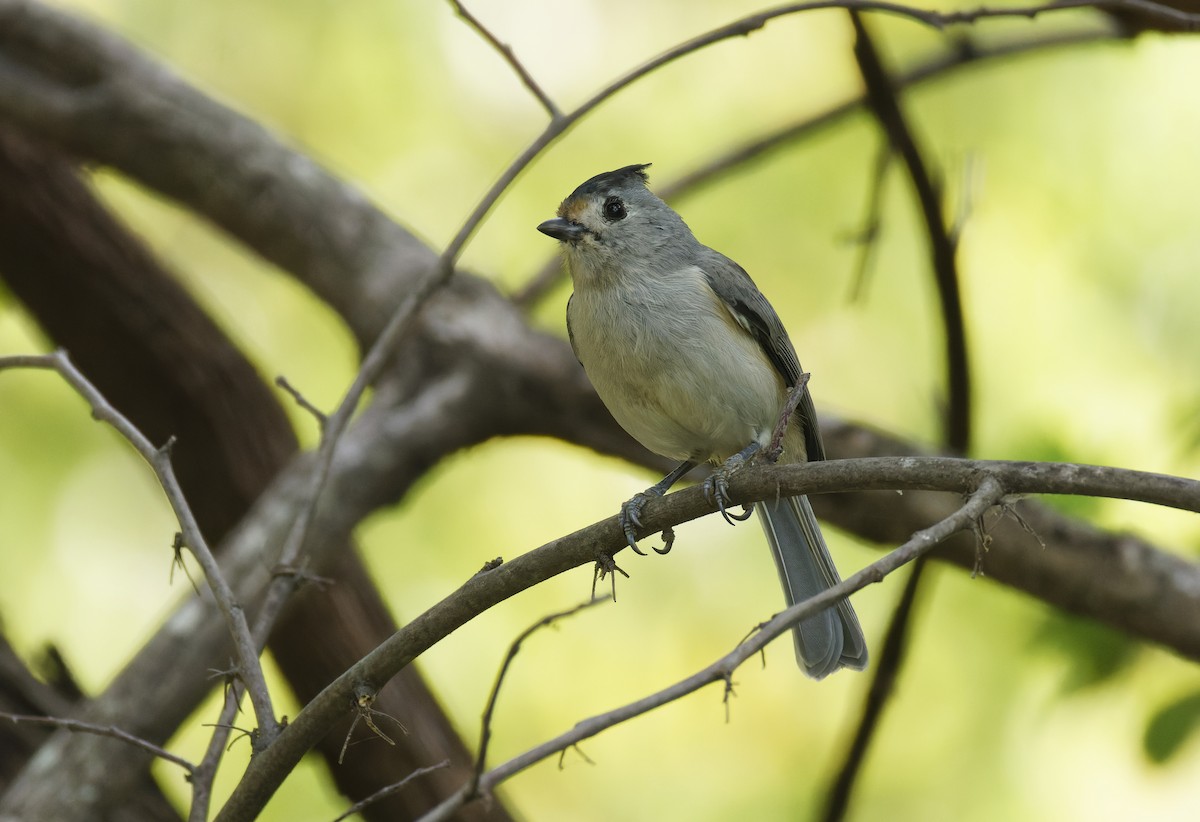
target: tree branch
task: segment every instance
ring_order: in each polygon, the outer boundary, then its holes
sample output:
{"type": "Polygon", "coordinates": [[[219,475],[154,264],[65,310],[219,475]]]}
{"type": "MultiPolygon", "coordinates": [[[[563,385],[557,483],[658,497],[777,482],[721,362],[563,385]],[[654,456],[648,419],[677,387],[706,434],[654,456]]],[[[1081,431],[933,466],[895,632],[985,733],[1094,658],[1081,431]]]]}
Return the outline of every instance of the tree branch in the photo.
{"type": "MultiPolygon", "coordinates": [[[[479,574],[409,624],[338,679],[301,711],[268,750],[261,752],[250,763],[245,776],[218,817],[225,822],[254,818],[300,758],[343,712],[356,687],[378,688],[399,670],[458,627],[503,600],[574,567],[593,562],[601,555],[614,556],[624,545],[624,536],[615,516],[521,556],[490,571],[479,574]]],[[[1116,497],[1169,506],[1200,513],[1200,481],[1114,468],[1054,463],[998,462],[931,457],[899,457],[751,468],[735,474],[730,485],[730,503],[741,504],[779,496],[874,490],[935,490],[969,494],[981,485],[985,476],[993,478],[1007,494],[1042,493],[1116,497]]],[[[1167,578],[1158,581],[1167,586],[1150,602],[1173,613],[1162,621],[1163,633],[1154,639],[1200,661],[1200,626],[1183,616],[1200,605],[1200,567],[1179,560],[1167,578]]],[[[699,488],[693,488],[650,501],[641,515],[646,532],[657,532],[714,511],[699,488]]]]}
{"type": "Polygon", "coordinates": [[[161,747],[114,726],[92,723],[69,718],[52,717],[39,715],[23,715],[0,711],[0,718],[11,722],[51,726],[76,733],[84,733],[112,738],[141,749],[154,756],[179,766],[190,776],[195,772],[195,765],[189,761],[172,753],[161,747]]]}
{"type": "Polygon", "coordinates": [[[175,475],[170,456],[171,440],[161,447],[156,447],[123,415],[113,407],[86,377],[73,366],[65,352],[60,351],[50,355],[0,357],[0,371],[16,367],[55,370],[89,405],[94,419],[107,423],[126,439],[151,467],[179,523],[184,542],[200,565],[234,642],[238,665],[238,675],[246,685],[255,713],[260,736],[255,739],[256,750],[269,743],[279,730],[258,655],[258,646],[252,638],[245,613],[235,597],[204,537],[175,475]]]}
{"type": "Polygon", "coordinates": [[[465,788],[467,797],[475,797],[484,772],[491,735],[491,724],[500,689],[509,668],[519,652],[523,642],[540,629],[549,626],[562,619],[572,616],[582,610],[607,601],[603,598],[593,597],[592,599],[566,610],[554,613],[542,618],[521,633],[511,644],[498,672],[484,711],[481,726],[479,749],[473,776],[465,788]]]}
{"type": "MultiPolygon", "coordinates": [[[[942,443],[952,453],[967,454],[971,450],[972,402],[970,362],[957,265],[957,236],[948,229],[943,212],[944,192],[940,175],[931,174],[926,158],[904,113],[890,75],[860,14],[849,12],[856,35],[854,53],[866,91],[867,104],[884,132],[889,148],[900,156],[908,171],[925,225],[945,338],[946,396],[942,443]]],[[[886,637],[871,675],[871,682],[854,737],[826,801],[825,822],[839,822],[844,817],[856,780],[878,728],[895,682],[904,663],[913,608],[927,564],[924,556],[916,561],[888,625],[886,637]]]]}
{"type": "Polygon", "coordinates": [[[925,225],[945,336],[947,396],[943,441],[952,452],[965,454],[970,452],[971,406],[971,386],[968,349],[956,260],[956,247],[943,217],[943,191],[941,181],[931,173],[911,128],[902,111],[890,78],[860,15],[852,10],[850,14],[856,33],[854,52],[866,90],[866,101],[894,149],[902,158],[909,173],[925,225]]]}
{"type": "Polygon", "coordinates": [[[415,779],[432,772],[449,766],[449,760],[443,760],[442,762],[429,766],[417,769],[401,780],[384,788],[356,803],[332,821],[339,822],[361,812],[370,806],[404,789],[415,779]]]}
{"type": "Polygon", "coordinates": [[[489,44],[497,51],[531,93],[545,109],[552,120],[561,117],[561,112],[553,101],[540,86],[516,56],[511,46],[502,42],[458,0],[448,0],[455,12],[489,44]]]}
{"type": "MultiPolygon", "coordinates": [[[[659,195],[668,202],[683,199],[724,178],[749,163],[769,157],[776,151],[842,122],[867,104],[865,96],[845,101],[816,114],[808,114],[795,121],[718,155],[703,165],[658,188],[659,195]]],[[[950,49],[931,56],[893,78],[895,89],[901,90],[940,78],[959,69],[1000,58],[1058,48],[1113,40],[1114,36],[1109,29],[1082,29],[1077,31],[1034,34],[1028,37],[995,44],[980,45],[970,42],[965,35],[952,44],[950,49]]],[[[538,303],[563,277],[561,258],[556,254],[549,258],[529,281],[511,296],[513,301],[526,308],[538,303]]]]}
{"type": "MultiPolygon", "coordinates": [[[[684,697],[710,684],[721,682],[729,689],[733,674],[744,662],[760,653],[768,643],[807,617],[824,609],[873,583],[881,582],[886,576],[911,561],[925,555],[954,533],[974,527],[987,510],[1005,497],[1004,489],[995,477],[983,473],[978,487],[958,510],[938,523],[915,534],[901,546],[846,579],[774,616],[730,653],[698,672],[664,689],[609,712],[577,723],[571,730],[533,748],[490,771],[481,778],[479,787],[485,795],[502,782],[541,761],[603,731],[684,697]]],[[[422,818],[420,822],[445,822],[459,808],[474,797],[473,785],[469,785],[422,818]]]]}

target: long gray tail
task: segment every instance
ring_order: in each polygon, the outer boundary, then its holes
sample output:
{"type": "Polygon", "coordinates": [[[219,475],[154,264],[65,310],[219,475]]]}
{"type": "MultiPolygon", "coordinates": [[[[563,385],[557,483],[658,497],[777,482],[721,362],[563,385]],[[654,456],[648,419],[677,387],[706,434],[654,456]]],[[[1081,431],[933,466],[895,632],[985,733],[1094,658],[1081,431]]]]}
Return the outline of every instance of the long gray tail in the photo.
{"type": "MultiPolygon", "coordinates": [[[[757,503],[760,519],[772,550],[789,607],[838,583],[840,579],[807,497],[800,496],[757,503]]],[[[798,663],[808,676],[821,679],[842,667],[861,670],[866,666],[868,656],[865,640],[856,615],[848,600],[841,600],[836,606],[804,619],[793,630],[798,663]]]]}

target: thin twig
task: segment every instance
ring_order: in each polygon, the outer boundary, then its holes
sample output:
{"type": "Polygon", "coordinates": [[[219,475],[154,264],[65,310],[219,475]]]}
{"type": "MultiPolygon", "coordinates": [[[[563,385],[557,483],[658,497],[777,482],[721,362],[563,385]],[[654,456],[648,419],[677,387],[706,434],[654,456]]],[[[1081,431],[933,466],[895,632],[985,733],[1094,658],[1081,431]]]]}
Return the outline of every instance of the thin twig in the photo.
{"type": "MultiPolygon", "coordinates": [[[[865,105],[865,96],[842,102],[815,115],[809,115],[722,154],[672,182],[658,188],[658,193],[664,200],[673,201],[693,194],[725,177],[746,164],[769,156],[774,152],[842,121],[865,105]]],[[[895,78],[895,88],[901,89],[939,78],[958,69],[991,59],[1068,46],[1114,40],[1112,30],[1088,28],[1069,32],[1039,33],[1035,36],[993,45],[976,45],[963,38],[952,44],[952,48],[932,56],[895,78]]],[[[538,303],[557,285],[563,275],[560,257],[555,253],[512,298],[517,305],[528,308],[538,303]]]]}
{"type": "Polygon", "coordinates": [[[788,396],[778,417],[767,447],[763,453],[766,458],[772,462],[777,461],[782,452],[784,438],[791,423],[792,417],[805,395],[811,376],[810,372],[801,372],[795,386],[790,387],[788,396]]]}
{"type": "Polygon", "coordinates": [[[313,416],[318,422],[319,430],[323,431],[327,421],[327,415],[313,404],[283,376],[280,375],[276,377],[275,384],[291,396],[298,406],[313,416]]]}
{"type": "Polygon", "coordinates": [[[968,349],[957,267],[955,246],[943,214],[943,191],[941,181],[931,173],[911,127],[900,107],[893,84],[860,15],[852,10],[850,14],[856,33],[854,52],[865,86],[867,104],[877,118],[891,145],[904,161],[917,196],[929,243],[945,338],[947,378],[947,400],[944,424],[944,442],[952,452],[964,454],[969,452],[971,423],[971,384],[968,349]]]}
{"type": "Polygon", "coordinates": [[[373,719],[374,715],[385,716],[395,722],[402,732],[407,735],[409,731],[399,720],[384,712],[376,710],[373,706],[377,697],[377,691],[362,683],[356,690],[354,701],[355,715],[350,727],[347,731],[337,761],[339,765],[343,764],[345,755],[352,742],[352,735],[359,721],[363,722],[374,735],[391,746],[396,746],[395,741],[379,728],[373,719]]]}
{"type": "Polygon", "coordinates": [[[204,755],[194,771],[190,780],[192,787],[192,800],[189,807],[188,822],[204,822],[208,819],[216,773],[223,755],[228,749],[227,744],[236,716],[240,709],[240,701],[244,690],[235,677],[225,688],[223,705],[204,755]]]}
{"type": "Polygon", "coordinates": [[[85,733],[113,738],[139,748],[159,758],[177,765],[190,775],[195,771],[195,765],[189,761],[172,753],[157,745],[112,725],[104,725],[66,718],[16,714],[0,711],[0,718],[15,723],[46,725],[74,732],[85,733]]]}
{"type": "Polygon", "coordinates": [[[882,646],[876,657],[875,666],[854,737],[825,800],[822,822],[834,822],[845,818],[853,788],[879,726],[883,711],[891,696],[906,653],[914,605],[927,569],[928,557],[922,556],[915,561],[900,598],[891,616],[882,646]]]}
{"type": "Polygon", "coordinates": [[[554,102],[540,86],[516,56],[511,46],[501,41],[479,20],[457,0],[448,0],[454,10],[492,46],[510,66],[526,87],[536,98],[553,120],[561,117],[561,112],[554,102]]]}
{"type": "Polygon", "coordinates": [[[544,617],[526,629],[512,642],[498,672],[483,714],[479,750],[472,778],[468,785],[468,794],[473,796],[483,773],[491,737],[491,726],[499,691],[509,668],[519,651],[523,642],[540,629],[551,625],[558,621],[571,616],[585,609],[606,601],[605,598],[595,597],[593,592],[593,598],[567,610],[554,613],[544,617]]]}
{"type": "Polygon", "coordinates": [[[233,639],[238,663],[238,674],[246,684],[259,726],[257,744],[266,745],[277,735],[279,726],[275,718],[269,693],[258,656],[258,647],[252,638],[245,614],[235,598],[202,534],[175,474],[170,456],[171,441],[157,449],[132,422],[113,407],[102,394],[73,364],[65,351],[60,350],[48,355],[0,357],[0,370],[16,367],[55,370],[89,405],[94,419],[107,423],[120,433],[150,465],[178,521],[184,542],[200,565],[233,639]]]}
{"type": "Polygon", "coordinates": [[[447,759],[434,765],[423,767],[414,771],[400,781],[385,787],[356,803],[332,821],[340,822],[360,812],[369,806],[390,796],[406,787],[412,780],[436,770],[448,767],[451,762],[447,759]]]}
{"type": "MultiPolygon", "coordinates": [[[[854,53],[865,86],[868,103],[886,136],[889,145],[904,161],[921,207],[932,257],[932,267],[946,334],[948,400],[944,428],[945,445],[951,450],[963,454],[969,449],[971,412],[969,359],[958,280],[955,236],[947,225],[943,211],[943,192],[940,181],[934,178],[901,107],[896,89],[862,18],[851,10],[850,15],[856,34],[854,53]]],[[[825,822],[838,822],[845,817],[858,775],[877,734],[893,688],[906,659],[907,641],[914,616],[914,606],[926,566],[923,558],[916,562],[891,619],[882,651],[879,656],[852,743],[830,789],[825,808],[825,822]]]]}
{"type": "MultiPolygon", "coordinates": [[[[728,686],[734,671],[747,660],[753,657],[772,640],[810,615],[828,607],[870,584],[878,582],[900,567],[927,553],[953,534],[971,527],[990,508],[1004,499],[1005,491],[999,480],[985,475],[967,501],[953,513],[936,524],[915,534],[901,546],[838,584],[778,614],[732,651],[705,668],[667,688],[606,713],[579,722],[571,730],[543,743],[491,770],[480,781],[479,787],[485,795],[504,781],[537,763],[605,730],[661,707],[716,682],[728,686]]],[[[474,796],[465,786],[422,818],[419,822],[440,822],[449,818],[474,796]]]]}
{"type": "Polygon", "coordinates": [[[878,150],[871,177],[867,209],[862,228],[849,239],[860,246],[859,257],[854,276],[851,282],[850,297],[851,302],[857,302],[862,299],[871,267],[878,249],[882,223],[883,194],[888,170],[895,153],[890,142],[886,141],[878,150]]]}

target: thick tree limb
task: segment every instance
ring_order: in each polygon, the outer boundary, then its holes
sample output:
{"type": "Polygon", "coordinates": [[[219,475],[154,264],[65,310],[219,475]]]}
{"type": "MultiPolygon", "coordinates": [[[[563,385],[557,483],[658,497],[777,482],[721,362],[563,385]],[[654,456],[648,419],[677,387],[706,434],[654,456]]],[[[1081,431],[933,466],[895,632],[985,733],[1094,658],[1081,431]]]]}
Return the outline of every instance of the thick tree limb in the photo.
{"type": "MultiPolygon", "coordinates": [[[[134,55],[116,39],[96,32],[33,4],[0,0],[0,112],[89,158],[107,161],[198,210],[294,273],[343,314],[361,341],[373,339],[406,288],[430,276],[435,255],[378,213],[355,192],[287,150],[263,130],[206,99],[142,57],[134,55]],[[123,135],[96,148],[89,141],[108,131],[123,135]],[[103,109],[115,100],[127,108],[103,109]],[[162,161],[171,168],[147,168],[162,161]]],[[[464,279],[429,303],[412,344],[414,354],[381,384],[374,404],[349,433],[331,467],[328,495],[312,523],[317,543],[345,535],[365,513],[400,496],[431,463],[461,446],[504,433],[544,433],[645,460],[602,412],[562,342],[530,332],[510,306],[478,282],[464,279]],[[486,407],[491,418],[482,420],[477,407],[486,407]]],[[[1132,543],[1122,549],[1123,569],[1137,583],[1124,592],[1111,590],[1112,575],[1081,574],[1096,558],[1085,550],[1073,556],[1070,568],[1019,554],[1010,572],[1018,579],[1027,563],[1038,570],[1024,582],[1047,598],[1176,647],[1182,639],[1162,624],[1161,608],[1142,615],[1127,613],[1128,591],[1153,595],[1172,574],[1187,581],[1192,567],[1132,543]],[[1055,591],[1055,578],[1060,589],[1072,581],[1086,590],[1055,591]]],[[[261,545],[277,545],[299,507],[311,461],[301,458],[281,477],[230,541],[230,568],[245,567],[238,594],[253,597],[263,584],[261,545]]],[[[97,712],[142,713],[144,722],[167,726],[196,688],[194,667],[162,672],[141,656],[96,706],[97,712]],[[160,689],[181,678],[179,691],[134,704],[120,701],[151,680],[160,689]]],[[[177,651],[180,632],[207,653],[215,653],[205,605],[190,603],[153,642],[177,651]]],[[[863,509],[855,527],[860,533],[886,529],[938,507],[916,493],[902,498],[901,517],[889,523],[872,515],[896,510],[891,499],[863,509]]],[[[89,762],[105,762],[101,748],[82,755],[66,742],[46,754],[68,775],[89,762]]],[[[46,818],[72,819],[70,806],[46,818]]],[[[941,22],[970,19],[960,14],[938,17],[941,22]]],[[[1165,599],[1178,605],[1182,594],[1171,592],[1165,599]]],[[[752,31],[728,28],[725,37],[752,31]]],[[[1001,578],[989,556],[988,572],[1001,578]]]]}
{"type": "MultiPolygon", "coordinates": [[[[0,276],[51,338],[74,351],[73,361],[151,440],[179,439],[172,453],[181,484],[206,535],[213,541],[223,538],[298,446],[276,397],[210,318],[122,225],[97,201],[70,160],[5,128],[0,135],[0,276]]],[[[346,541],[325,571],[336,584],[305,587],[271,639],[272,653],[302,704],[397,628],[396,623],[359,560],[351,542],[346,541]]],[[[393,681],[376,708],[403,717],[415,733],[349,768],[334,768],[333,777],[347,797],[363,797],[425,763],[449,757],[453,765],[368,808],[367,818],[388,819],[420,813],[460,784],[459,769],[470,772],[470,755],[415,667],[393,681]]],[[[116,745],[102,758],[96,802],[115,797],[119,806],[98,810],[108,818],[161,818],[148,791],[110,790],[109,785],[143,766],[143,756],[116,745]]],[[[206,670],[228,666],[228,651],[193,663],[198,685],[210,682],[206,670]]],[[[31,753],[24,740],[36,734],[22,730],[22,745],[10,744],[19,731],[1,724],[0,749],[31,753]]],[[[83,770],[65,774],[64,797],[75,791],[91,796],[83,770]]],[[[475,806],[489,818],[505,818],[502,803],[475,806]]],[[[337,742],[326,739],[321,749],[330,762],[337,758],[337,742]]],[[[68,706],[46,705],[43,712],[59,716],[75,713],[68,706]]],[[[164,664],[180,663],[178,648],[164,647],[164,664]]],[[[5,761],[0,781],[5,786],[19,764],[5,761]]],[[[204,772],[192,778],[193,791],[204,791],[204,772]]],[[[36,705],[12,705],[12,712],[31,713],[36,705]]],[[[161,722],[158,739],[165,740],[173,729],[161,722]]],[[[5,672],[3,682],[18,681],[18,672],[5,672]]],[[[157,790],[148,776],[137,781],[157,790]]]]}

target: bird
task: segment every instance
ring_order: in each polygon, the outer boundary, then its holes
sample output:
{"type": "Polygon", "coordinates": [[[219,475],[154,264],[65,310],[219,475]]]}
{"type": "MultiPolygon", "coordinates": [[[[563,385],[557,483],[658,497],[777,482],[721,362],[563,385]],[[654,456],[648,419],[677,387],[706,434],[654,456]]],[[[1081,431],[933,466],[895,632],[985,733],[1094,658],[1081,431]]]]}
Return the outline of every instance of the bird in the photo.
{"type": "MultiPolygon", "coordinates": [[[[795,349],[777,313],[741,265],[699,242],[681,217],[649,189],[648,164],[635,164],[599,174],[580,184],[558,207],[557,216],[536,226],[540,232],[559,241],[574,288],[566,309],[568,336],[577,359],[613,418],[646,449],[680,463],[662,481],[622,505],[619,517],[629,543],[635,550],[640,511],[649,499],[661,496],[694,466],[706,461],[716,466],[704,489],[724,513],[729,475],[767,449],[790,396],[795,404],[784,430],[780,462],[823,461],[825,454],[814,406],[795,349]]],[[[754,504],[773,554],[788,605],[803,601],[841,581],[807,497],[793,496],[754,504]]],[[[868,659],[866,642],[853,606],[846,600],[802,620],[793,630],[797,662],[808,676],[819,680],[843,667],[862,671],[868,659]]]]}

